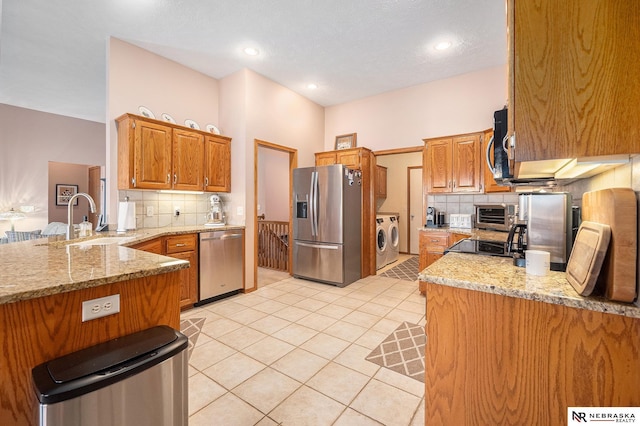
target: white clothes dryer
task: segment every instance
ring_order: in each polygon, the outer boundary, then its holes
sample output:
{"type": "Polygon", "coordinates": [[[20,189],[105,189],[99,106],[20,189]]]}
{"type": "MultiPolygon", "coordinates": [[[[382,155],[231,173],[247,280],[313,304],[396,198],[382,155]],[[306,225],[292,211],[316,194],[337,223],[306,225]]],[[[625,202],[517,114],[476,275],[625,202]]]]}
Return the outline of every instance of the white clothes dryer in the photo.
{"type": "Polygon", "coordinates": [[[375,235],[376,253],[376,270],[380,269],[387,264],[387,253],[388,245],[387,228],[387,224],[384,217],[378,216],[376,218],[376,231],[375,235]]]}
{"type": "Polygon", "coordinates": [[[387,235],[388,239],[387,258],[387,264],[393,263],[399,259],[399,230],[398,226],[399,222],[399,214],[392,214],[387,217],[387,235]]]}

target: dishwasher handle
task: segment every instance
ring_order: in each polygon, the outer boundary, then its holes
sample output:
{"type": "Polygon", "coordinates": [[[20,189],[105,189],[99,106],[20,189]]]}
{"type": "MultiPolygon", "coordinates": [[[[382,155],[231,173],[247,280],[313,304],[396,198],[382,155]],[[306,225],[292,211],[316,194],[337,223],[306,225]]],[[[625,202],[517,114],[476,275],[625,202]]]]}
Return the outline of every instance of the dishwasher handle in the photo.
{"type": "Polygon", "coordinates": [[[241,238],[243,234],[225,234],[225,235],[213,237],[202,237],[201,236],[200,241],[221,240],[234,239],[241,238]]]}

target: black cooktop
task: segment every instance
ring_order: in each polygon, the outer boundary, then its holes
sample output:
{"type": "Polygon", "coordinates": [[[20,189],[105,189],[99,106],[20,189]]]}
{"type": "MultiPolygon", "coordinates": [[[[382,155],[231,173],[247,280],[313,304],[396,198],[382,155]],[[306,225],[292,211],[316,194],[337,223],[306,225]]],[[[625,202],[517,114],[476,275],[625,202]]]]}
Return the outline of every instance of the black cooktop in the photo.
{"type": "Polygon", "coordinates": [[[509,253],[507,243],[505,242],[487,240],[463,239],[453,245],[445,250],[445,254],[451,252],[466,253],[495,256],[506,257],[512,257],[512,253],[509,253]]]}

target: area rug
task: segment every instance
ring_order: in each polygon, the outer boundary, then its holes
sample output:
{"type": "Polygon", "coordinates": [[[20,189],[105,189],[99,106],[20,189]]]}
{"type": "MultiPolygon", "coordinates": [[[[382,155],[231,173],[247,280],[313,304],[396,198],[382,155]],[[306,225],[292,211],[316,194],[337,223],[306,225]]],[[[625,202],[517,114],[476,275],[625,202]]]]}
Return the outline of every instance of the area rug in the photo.
{"type": "Polygon", "coordinates": [[[418,279],[419,267],[419,260],[418,256],[413,256],[408,259],[388,270],[380,274],[380,276],[388,277],[393,278],[397,278],[402,280],[415,281],[418,279]]]}
{"type": "Polygon", "coordinates": [[[206,318],[190,318],[181,320],[180,325],[180,331],[188,337],[188,356],[190,357],[196,344],[197,339],[204,324],[206,318]]]}
{"type": "Polygon", "coordinates": [[[377,347],[368,355],[365,359],[376,364],[424,383],[425,377],[425,367],[424,358],[426,338],[424,327],[407,322],[404,322],[377,347]]]}

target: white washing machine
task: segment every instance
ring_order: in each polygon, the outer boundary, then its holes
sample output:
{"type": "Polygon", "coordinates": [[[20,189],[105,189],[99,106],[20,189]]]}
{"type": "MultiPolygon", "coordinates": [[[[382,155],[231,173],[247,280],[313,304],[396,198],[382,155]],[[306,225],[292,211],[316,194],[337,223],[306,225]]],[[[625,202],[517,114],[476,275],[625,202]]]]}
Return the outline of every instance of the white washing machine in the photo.
{"type": "Polygon", "coordinates": [[[399,256],[399,230],[398,226],[399,222],[399,214],[391,214],[385,218],[387,221],[387,235],[388,239],[387,250],[387,264],[393,263],[398,260],[399,256]]]}
{"type": "Polygon", "coordinates": [[[387,224],[385,218],[381,216],[376,216],[376,232],[375,236],[376,252],[376,270],[380,269],[387,264],[387,253],[388,245],[387,228],[388,230],[387,224]]]}

